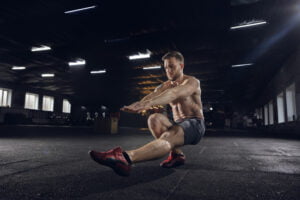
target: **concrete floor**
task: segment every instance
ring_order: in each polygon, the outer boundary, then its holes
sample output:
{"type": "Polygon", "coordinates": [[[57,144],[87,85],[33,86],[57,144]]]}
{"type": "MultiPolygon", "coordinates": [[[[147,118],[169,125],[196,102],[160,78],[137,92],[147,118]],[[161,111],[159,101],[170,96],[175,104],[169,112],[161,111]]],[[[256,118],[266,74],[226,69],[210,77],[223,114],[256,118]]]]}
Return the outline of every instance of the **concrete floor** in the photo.
{"type": "Polygon", "coordinates": [[[136,164],[133,169],[131,176],[126,178],[118,176],[110,169],[99,165],[90,159],[87,153],[90,149],[103,151],[119,145],[126,149],[136,148],[153,139],[148,132],[135,129],[122,129],[121,134],[115,135],[85,135],[84,131],[71,137],[71,129],[65,128],[63,132],[68,134],[58,134],[55,129],[50,129],[50,133],[54,132],[53,136],[46,135],[40,136],[36,135],[30,136],[26,128],[27,136],[0,136],[0,199],[88,199],[92,200],[101,199],[159,200],[174,199],[255,199],[300,199],[300,140],[294,139],[285,139],[257,136],[250,136],[244,132],[236,132],[230,135],[226,132],[214,130],[208,130],[206,137],[197,146],[187,146],[183,148],[187,156],[186,165],[175,169],[163,169],[159,167],[159,162],[163,159],[136,164]]]}

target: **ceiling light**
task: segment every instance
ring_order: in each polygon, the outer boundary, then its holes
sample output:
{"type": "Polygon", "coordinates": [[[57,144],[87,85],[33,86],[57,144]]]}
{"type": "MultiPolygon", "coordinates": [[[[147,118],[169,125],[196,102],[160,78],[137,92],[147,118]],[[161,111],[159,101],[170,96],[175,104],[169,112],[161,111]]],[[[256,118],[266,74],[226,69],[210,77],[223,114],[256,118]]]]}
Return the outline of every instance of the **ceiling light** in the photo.
{"type": "Polygon", "coordinates": [[[100,70],[90,71],[90,74],[99,74],[106,73],[106,72],[105,68],[104,70],[100,70]]]}
{"type": "Polygon", "coordinates": [[[149,67],[143,67],[144,70],[149,70],[156,69],[160,69],[162,67],[160,66],[153,66],[149,67]]]}
{"type": "Polygon", "coordinates": [[[27,68],[23,66],[14,66],[10,69],[15,70],[25,70],[27,68]]]}
{"type": "Polygon", "coordinates": [[[150,58],[151,53],[148,49],[147,52],[148,53],[142,54],[144,53],[140,53],[133,55],[129,56],[129,60],[134,60],[139,59],[150,58]]]}
{"type": "Polygon", "coordinates": [[[235,67],[241,67],[250,66],[254,64],[252,63],[248,63],[246,64],[242,64],[232,65],[233,69],[235,67]]]}
{"type": "Polygon", "coordinates": [[[230,28],[231,30],[245,28],[255,26],[262,25],[268,23],[265,21],[256,21],[252,22],[254,21],[251,22],[243,23],[237,26],[234,26],[230,28]]]}
{"type": "Polygon", "coordinates": [[[70,14],[83,11],[96,8],[98,6],[94,5],[92,6],[87,7],[71,10],[63,12],[66,14],[70,14]]]}
{"type": "Polygon", "coordinates": [[[56,75],[54,74],[41,74],[42,77],[54,77],[56,75]]]}
{"type": "Polygon", "coordinates": [[[212,111],[213,109],[213,107],[211,107],[208,109],[212,111]]]}
{"type": "Polygon", "coordinates": [[[79,59],[74,62],[70,62],[68,63],[70,67],[71,66],[76,66],[85,65],[86,63],[87,62],[83,59],[79,59]]]}
{"type": "Polygon", "coordinates": [[[51,47],[50,46],[42,45],[38,47],[32,47],[31,50],[33,52],[40,51],[44,51],[51,50],[51,47]]]}

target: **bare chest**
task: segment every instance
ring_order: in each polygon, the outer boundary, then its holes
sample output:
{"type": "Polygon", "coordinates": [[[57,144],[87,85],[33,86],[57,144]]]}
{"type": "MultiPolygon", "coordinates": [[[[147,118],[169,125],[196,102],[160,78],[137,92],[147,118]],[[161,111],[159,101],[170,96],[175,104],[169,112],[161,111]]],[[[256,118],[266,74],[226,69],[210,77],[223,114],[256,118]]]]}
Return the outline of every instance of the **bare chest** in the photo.
{"type": "Polygon", "coordinates": [[[191,97],[186,97],[182,98],[179,98],[173,101],[168,105],[170,105],[172,109],[179,110],[180,110],[185,107],[189,107],[189,105],[193,104],[193,101],[191,97]]]}

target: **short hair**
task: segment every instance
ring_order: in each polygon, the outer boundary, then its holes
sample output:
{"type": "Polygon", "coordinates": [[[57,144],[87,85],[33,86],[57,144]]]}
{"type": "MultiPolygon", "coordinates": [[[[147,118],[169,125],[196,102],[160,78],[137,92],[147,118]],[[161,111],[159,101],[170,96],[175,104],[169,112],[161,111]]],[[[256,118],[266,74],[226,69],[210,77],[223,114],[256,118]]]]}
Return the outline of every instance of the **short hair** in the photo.
{"type": "Polygon", "coordinates": [[[175,58],[179,61],[183,63],[184,63],[184,58],[182,54],[180,52],[176,51],[172,51],[167,53],[162,57],[162,61],[163,61],[170,58],[174,57],[175,58]]]}

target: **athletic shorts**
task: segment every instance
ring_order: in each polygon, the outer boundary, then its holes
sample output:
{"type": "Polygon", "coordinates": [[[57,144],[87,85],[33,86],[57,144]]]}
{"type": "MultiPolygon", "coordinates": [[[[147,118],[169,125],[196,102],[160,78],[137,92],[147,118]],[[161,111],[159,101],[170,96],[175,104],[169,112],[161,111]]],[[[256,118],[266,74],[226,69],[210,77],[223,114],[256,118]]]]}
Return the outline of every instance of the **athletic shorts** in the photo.
{"type": "Polygon", "coordinates": [[[184,131],[184,145],[188,145],[189,144],[194,145],[198,143],[204,135],[205,131],[205,124],[203,119],[195,118],[191,118],[189,119],[185,119],[181,121],[177,121],[176,120],[175,125],[178,125],[182,127],[184,131]]]}

